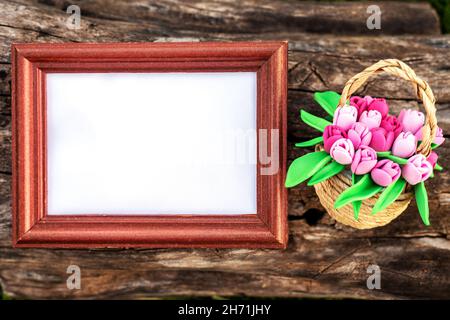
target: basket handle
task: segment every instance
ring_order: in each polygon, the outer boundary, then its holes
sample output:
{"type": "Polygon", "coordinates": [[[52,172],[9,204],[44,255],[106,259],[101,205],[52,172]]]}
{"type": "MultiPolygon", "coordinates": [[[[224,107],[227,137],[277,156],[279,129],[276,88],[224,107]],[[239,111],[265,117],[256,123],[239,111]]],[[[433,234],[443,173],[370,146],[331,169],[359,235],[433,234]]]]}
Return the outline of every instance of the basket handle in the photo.
{"type": "Polygon", "coordinates": [[[437,130],[437,124],[435,102],[435,98],[432,91],[427,82],[418,77],[412,69],[402,61],[395,59],[384,59],[386,60],[381,60],[357,74],[347,81],[342,92],[339,104],[340,106],[345,105],[350,96],[360,88],[367,80],[370,76],[383,72],[385,72],[410,81],[417,94],[417,97],[423,102],[423,106],[426,112],[426,118],[422,133],[423,133],[422,143],[417,147],[417,152],[428,156],[431,151],[431,146],[437,130]]]}

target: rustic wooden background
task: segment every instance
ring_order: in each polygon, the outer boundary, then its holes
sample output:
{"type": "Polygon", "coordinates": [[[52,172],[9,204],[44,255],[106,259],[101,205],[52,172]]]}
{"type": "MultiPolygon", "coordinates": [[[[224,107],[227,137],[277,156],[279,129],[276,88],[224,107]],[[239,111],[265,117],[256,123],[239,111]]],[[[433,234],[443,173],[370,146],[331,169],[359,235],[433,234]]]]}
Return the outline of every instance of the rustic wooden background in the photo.
{"type": "MultiPolygon", "coordinates": [[[[427,184],[430,193],[431,227],[422,226],[415,204],[387,227],[365,231],[353,230],[337,223],[324,213],[312,188],[299,187],[289,191],[289,226],[290,238],[287,250],[170,250],[72,250],[12,249],[10,199],[11,161],[10,103],[11,83],[10,46],[11,42],[156,41],[252,40],[280,39],[289,41],[289,152],[292,160],[303,152],[292,148],[293,144],[316,134],[298,122],[299,108],[321,113],[312,100],[313,92],[323,90],[341,90],[347,79],[367,66],[383,58],[399,58],[411,65],[419,75],[428,81],[436,94],[440,127],[450,133],[450,37],[440,34],[438,17],[428,4],[379,3],[382,10],[382,30],[366,29],[367,3],[349,3],[319,4],[285,0],[237,1],[187,0],[130,1],[0,0],[0,285],[4,296],[16,298],[137,298],[182,296],[321,297],[369,299],[374,298],[450,298],[450,174],[445,170],[427,184]],[[82,271],[82,289],[71,291],[66,288],[66,267],[71,264],[79,265],[82,271]],[[67,17],[65,10],[69,4],[78,4],[82,10],[81,30],[69,30],[65,24],[67,17]],[[378,263],[382,271],[382,290],[366,289],[367,266],[378,263]]],[[[407,83],[390,77],[380,77],[369,82],[361,93],[387,97],[395,110],[405,107],[419,107],[407,83]]],[[[450,148],[448,143],[439,149],[443,166],[450,169],[450,148]]]]}

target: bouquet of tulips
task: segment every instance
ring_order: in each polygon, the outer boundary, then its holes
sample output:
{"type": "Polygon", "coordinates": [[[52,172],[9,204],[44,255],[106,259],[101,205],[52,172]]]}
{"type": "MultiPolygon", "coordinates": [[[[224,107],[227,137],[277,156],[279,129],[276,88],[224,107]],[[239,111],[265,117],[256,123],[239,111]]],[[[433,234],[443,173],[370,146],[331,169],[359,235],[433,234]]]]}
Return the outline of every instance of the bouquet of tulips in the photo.
{"type": "MultiPolygon", "coordinates": [[[[316,146],[316,151],[307,154],[293,161],[287,173],[285,187],[292,187],[308,179],[308,186],[320,183],[340,173],[347,168],[351,170],[353,186],[343,191],[335,201],[334,207],[338,209],[348,204],[353,204],[354,218],[358,219],[359,209],[363,200],[380,193],[372,211],[372,215],[385,209],[405,190],[407,184],[414,186],[415,196],[423,223],[429,225],[428,199],[424,181],[434,176],[434,170],[443,170],[437,162],[439,156],[433,151],[426,157],[416,151],[422,139],[422,129],[426,119],[422,112],[408,109],[402,109],[398,117],[389,114],[389,106],[385,99],[380,98],[352,96],[343,107],[338,105],[341,96],[333,91],[315,93],[314,99],[330,115],[326,118],[320,118],[301,109],[301,120],[324,134],[314,139],[296,144],[297,147],[307,147],[316,146]]],[[[443,132],[439,127],[432,145],[433,150],[444,142],[443,132]]]]}

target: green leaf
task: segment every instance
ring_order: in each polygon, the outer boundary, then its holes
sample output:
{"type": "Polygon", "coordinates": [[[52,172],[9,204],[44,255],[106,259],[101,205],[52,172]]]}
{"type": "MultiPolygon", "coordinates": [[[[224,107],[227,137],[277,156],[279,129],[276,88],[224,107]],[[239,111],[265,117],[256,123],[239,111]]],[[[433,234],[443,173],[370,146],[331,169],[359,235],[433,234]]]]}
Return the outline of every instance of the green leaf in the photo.
{"type": "Polygon", "coordinates": [[[380,191],[383,188],[380,186],[375,184],[368,173],[361,178],[361,180],[351,187],[342,192],[335,202],[335,208],[338,209],[352,202],[359,200],[363,200],[371,197],[380,191]]]}
{"type": "Polygon", "coordinates": [[[396,163],[401,164],[403,165],[407,163],[408,159],[401,158],[393,155],[389,153],[383,152],[377,152],[377,156],[378,156],[381,158],[385,158],[391,160],[396,163]]]}
{"type": "Polygon", "coordinates": [[[288,170],[286,179],[285,186],[289,188],[297,185],[309,178],[313,175],[331,160],[331,156],[324,151],[319,151],[307,154],[294,160],[290,166],[288,170]]]}
{"type": "Polygon", "coordinates": [[[423,222],[426,226],[430,226],[429,218],[429,214],[428,197],[424,182],[421,182],[414,186],[415,192],[415,196],[418,209],[423,222]]]}
{"type": "Polygon", "coordinates": [[[353,185],[360,181],[362,177],[361,175],[357,175],[353,173],[352,174],[352,185],[353,185]]]}
{"type": "Polygon", "coordinates": [[[322,137],[317,137],[310,140],[298,143],[295,144],[296,147],[307,147],[314,146],[318,144],[323,142],[323,137],[321,136],[322,137]]]}
{"type": "Polygon", "coordinates": [[[307,186],[311,186],[318,183],[323,181],[339,173],[344,170],[345,166],[334,161],[332,161],[332,162],[325,166],[312,176],[310,180],[308,181],[307,186]]]}
{"type": "Polygon", "coordinates": [[[323,92],[318,92],[314,93],[314,99],[329,115],[334,116],[334,113],[339,103],[339,101],[341,97],[338,93],[331,91],[327,91],[323,92]]]}
{"type": "Polygon", "coordinates": [[[352,202],[353,209],[354,213],[354,219],[357,220],[358,220],[361,206],[362,206],[362,201],[360,200],[358,201],[356,201],[352,202]]]}
{"type": "MultiPolygon", "coordinates": [[[[352,202],[352,203],[354,214],[354,219],[357,220],[358,220],[361,206],[362,206],[362,201],[360,200],[352,202]]],[[[354,185],[360,180],[361,176],[352,173],[352,185],[354,185]]]]}
{"type": "Polygon", "coordinates": [[[301,118],[305,123],[319,131],[323,132],[326,126],[331,125],[332,123],[324,119],[311,114],[303,110],[301,110],[301,118]]]}
{"type": "Polygon", "coordinates": [[[383,210],[389,206],[390,204],[394,202],[403,191],[406,185],[406,181],[402,178],[398,178],[397,181],[391,184],[387,187],[385,189],[381,194],[379,198],[375,204],[372,210],[372,214],[375,214],[383,210]]]}
{"type": "Polygon", "coordinates": [[[437,162],[434,169],[438,171],[442,171],[443,169],[442,165],[441,167],[437,162]]]}
{"type": "Polygon", "coordinates": [[[440,145],[433,143],[431,143],[431,149],[433,150],[440,146],[440,145]]]}

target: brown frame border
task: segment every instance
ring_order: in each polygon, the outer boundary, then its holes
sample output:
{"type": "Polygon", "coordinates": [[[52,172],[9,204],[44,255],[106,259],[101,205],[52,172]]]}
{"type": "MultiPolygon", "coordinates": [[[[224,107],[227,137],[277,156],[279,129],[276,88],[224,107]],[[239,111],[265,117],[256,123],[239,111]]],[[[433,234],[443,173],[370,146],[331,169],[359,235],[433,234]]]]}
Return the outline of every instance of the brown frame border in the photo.
{"type": "Polygon", "coordinates": [[[243,42],[223,43],[219,42],[187,43],[115,43],[93,44],[83,43],[45,44],[11,44],[12,74],[12,181],[13,247],[95,248],[106,247],[212,247],[285,248],[287,244],[287,195],[284,185],[286,165],[287,42],[243,42]],[[105,216],[99,215],[47,216],[46,211],[46,115],[45,74],[51,72],[182,72],[257,71],[257,128],[279,129],[280,167],[276,175],[260,175],[261,165],[258,160],[257,189],[257,215],[214,216],[160,215],[136,216],[105,216]]]}

